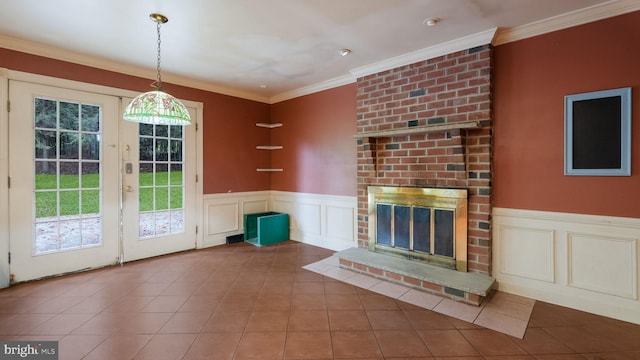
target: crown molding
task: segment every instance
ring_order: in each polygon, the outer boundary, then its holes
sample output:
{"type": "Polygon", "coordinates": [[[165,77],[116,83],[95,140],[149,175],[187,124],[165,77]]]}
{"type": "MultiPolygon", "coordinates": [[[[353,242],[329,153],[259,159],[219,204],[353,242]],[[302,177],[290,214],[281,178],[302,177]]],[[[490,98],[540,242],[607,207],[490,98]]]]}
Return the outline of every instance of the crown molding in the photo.
{"type": "MultiPolygon", "coordinates": [[[[510,29],[490,29],[470,36],[464,37],[360,67],[349,70],[350,74],[275,95],[271,97],[214,84],[210,82],[163,72],[164,81],[168,83],[271,104],[356,82],[357,78],[418,62],[485,44],[500,45],[555,31],[639,10],[640,4],[639,0],[612,0],[605,3],[510,29]]],[[[52,46],[0,34],[0,47],[31,54],[143,78],[155,80],[157,70],[109,60],[59,48],[52,46]]]]}
{"type": "MultiPolygon", "coordinates": [[[[4,48],[12,50],[82,65],[115,72],[137,77],[147,78],[155,81],[157,74],[156,70],[109,60],[73,51],[63,49],[49,45],[4,35],[0,34],[0,48],[4,48]]],[[[268,97],[232,88],[221,86],[208,82],[196,79],[163,72],[163,82],[222,94],[265,103],[270,102],[268,97]]]]}
{"type": "Polygon", "coordinates": [[[310,94],[355,82],[357,78],[391,69],[429,59],[478,46],[489,44],[492,40],[497,29],[493,28],[488,30],[469,36],[450,41],[423,49],[398,56],[375,63],[350,70],[350,74],[276,95],[270,98],[272,104],[301,96],[310,94]]]}
{"type": "Polygon", "coordinates": [[[353,83],[357,80],[354,76],[350,75],[345,75],[340,77],[335,78],[318,83],[307,86],[290,91],[278,94],[270,98],[270,103],[272,104],[284,101],[298,97],[311,94],[349,84],[353,83]]]}
{"type": "Polygon", "coordinates": [[[497,27],[486,31],[413,52],[392,58],[381,62],[350,70],[350,74],[338,77],[278,94],[271,97],[266,100],[256,100],[272,104],[334,88],[353,83],[364,73],[366,75],[410,64],[443,55],[466,49],[491,43],[497,29],[497,27]]]}
{"type": "Polygon", "coordinates": [[[539,21],[509,29],[500,29],[496,35],[492,45],[500,45],[568,28],[616,16],[635,11],[640,10],[640,2],[636,0],[612,0],[607,2],[553,17],[539,21]]]}
{"type": "Polygon", "coordinates": [[[498,28],[493,28],[472,35],[456,39],[436,45],[381,61],[376,63],[356,68],[350,71],[353,76],[357,78],[377,73],[391,69],[407,65],[445,55],[479,46],[485,45],[491,43],[498,28]]]}

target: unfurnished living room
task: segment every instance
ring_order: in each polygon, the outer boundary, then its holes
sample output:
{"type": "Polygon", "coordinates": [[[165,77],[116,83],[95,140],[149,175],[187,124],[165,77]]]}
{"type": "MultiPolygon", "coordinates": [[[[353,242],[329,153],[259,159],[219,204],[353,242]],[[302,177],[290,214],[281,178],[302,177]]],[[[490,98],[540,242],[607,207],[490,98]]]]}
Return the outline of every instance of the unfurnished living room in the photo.
{"type": "Polygon", "coordinates": [[[0,359],[640,359],[639,243],[640,95],[640,2],[636,0],[415,0],[133,1],[90,2],[77,0],[0,0],[0,201],[0,359]]]}

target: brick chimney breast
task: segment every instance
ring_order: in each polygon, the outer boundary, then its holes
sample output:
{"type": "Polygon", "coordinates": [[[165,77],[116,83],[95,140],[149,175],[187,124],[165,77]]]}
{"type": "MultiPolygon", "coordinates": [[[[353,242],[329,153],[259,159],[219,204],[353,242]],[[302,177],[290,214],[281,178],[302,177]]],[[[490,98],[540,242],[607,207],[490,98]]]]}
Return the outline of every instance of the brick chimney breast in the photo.
{"type": "Polygon", "coordinates": [[[476,47],[363,77],[357,80],[358,182],[358,247],[368,247],[367,186],[432,187],[468,189],[468,271],[491,274],[491,161],[492,145],[491,86],[492,50],[490,44],[476,47]],[[478,124],[472,127],[467,124],[478,124]]]}

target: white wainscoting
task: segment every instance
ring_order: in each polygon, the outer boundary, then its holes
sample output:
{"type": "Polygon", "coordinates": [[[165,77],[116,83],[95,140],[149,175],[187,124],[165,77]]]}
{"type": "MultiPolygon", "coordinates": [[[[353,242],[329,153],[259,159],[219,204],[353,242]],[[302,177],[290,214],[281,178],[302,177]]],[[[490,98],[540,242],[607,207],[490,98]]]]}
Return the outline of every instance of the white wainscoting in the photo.
{"type": "Polygon", "coordinates": [[[204,196],[204,247],[226,244],[226,236],[244,233],[243,214],[269,211],[274,211],[289,214],[290,222],[290,239],[337,251],[357,246],[357,198],[344,196],[310,194],[275,191],[211,194],[204,196]]]}
{"type": "Polygon", "coordinates": [[[270,191],[263,191],[259,192],[225,193],[204,195],[204,218],[203,225],[204,229],[203,240],[203,246],[207,247],[225,244],[227,236],[241,234],[243,233],[243,215],[246,213],[253,213],[269,211],[270,191]]]}
{"type": "Polygon", "coordinates": [[[640,219],[498,208],[493,209],[493,274],[496,278],[500,290],[568,307],[640,324],[640,304],[638,293],[640,274],[638,264],[640,256],[640,219]]]}

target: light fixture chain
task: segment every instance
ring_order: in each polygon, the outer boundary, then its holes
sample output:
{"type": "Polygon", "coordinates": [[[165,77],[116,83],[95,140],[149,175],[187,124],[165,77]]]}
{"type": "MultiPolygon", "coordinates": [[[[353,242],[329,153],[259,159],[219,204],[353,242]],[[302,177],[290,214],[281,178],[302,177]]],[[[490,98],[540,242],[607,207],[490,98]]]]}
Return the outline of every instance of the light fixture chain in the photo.
{"type": "Polygon", "coordinates": [[[191,124],[191,118],[188,109],[178,99],[162,90],[161,69],[161,24],[168,21],[167,17],[161,14],[153,13],[149,15],[151,20],[157,23],[157,80],[155,83],[156,90],[143,93],[134,98],[125,109],[123,116],[124,120],[145,124],[160,125],[183,126],[191,124]]]}
{"type": "Polygon", "coordinates": [[[157,89],[158,91],[162,91],[161,69],[161,39],[160,30],[161,24],[159,21],[157,24],[157,89]]]}

